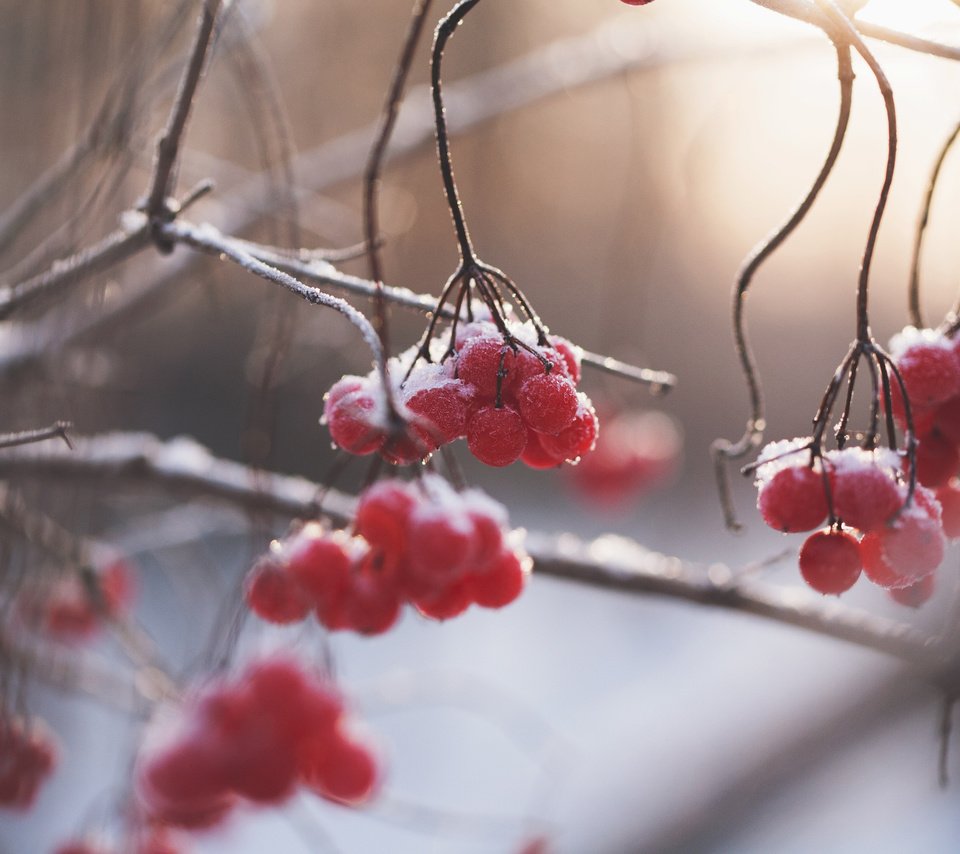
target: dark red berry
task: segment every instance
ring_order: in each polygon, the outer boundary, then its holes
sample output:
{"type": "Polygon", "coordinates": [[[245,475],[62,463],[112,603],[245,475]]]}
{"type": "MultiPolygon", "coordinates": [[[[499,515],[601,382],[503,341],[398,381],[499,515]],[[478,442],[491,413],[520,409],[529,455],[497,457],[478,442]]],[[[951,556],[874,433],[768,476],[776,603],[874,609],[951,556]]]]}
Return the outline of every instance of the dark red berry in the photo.
{"type": "Polygon", "coordinates": [[[498,467],[509,465],[519,459],[526,445],[527,428],[519,413],[515,410],[507,406],[498,409],[492,406],[486,406],[476,411],[469,420],[466,435],[469,449],[476,458],[487,465],[498,467]]]}
{"type": "Polygon", "coordinates": [[[247,604],[258,616],[267,621],[278,624],[287,624],[302,621],[311,610],[311,602],[303,589],[285,567],[271,559],[259,561],[250,571],[245,581],[245,593],[247,604]]]}
{"type": "Polygon", "coordinates": [[[801,574],[808,585],[815,590],[824,594],[839,594],[851,588],[859,577],[861,572],[861,563],[858,540],[846,532],[825,529],[809,535],[800,550],[799,563],[801,574]]]}
{"type": "Polygon", "coordinates": [[[568,427],[574,420],[578,411],[579,402],[576,391],[571,381],[560,373],[552,372],[532,376],[524,382],[517,393],[517,399],[521,416],[530,428],[539,432],[554,435],[568,427]]]}
{"type": "Polygon", "coordinates": [[[757,506],[766,524],[776,530],[786,533],[797,533],[811,530],[822,524],[828,512],[823,475],[818,469],[811,468],[798,458],[797,464],[780,469],[768,480],[761,483],[758,493],[757,506]]]}

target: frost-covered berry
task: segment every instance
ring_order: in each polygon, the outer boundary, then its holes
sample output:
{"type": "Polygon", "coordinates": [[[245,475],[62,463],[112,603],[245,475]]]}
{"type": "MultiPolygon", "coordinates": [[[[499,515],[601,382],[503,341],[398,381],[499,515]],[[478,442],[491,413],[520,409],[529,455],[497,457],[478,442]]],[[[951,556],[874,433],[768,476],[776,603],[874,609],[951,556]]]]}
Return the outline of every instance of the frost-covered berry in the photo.
{"type": "Polygon", "coordinates": [[[478,395],[485,399],[494,400],[497,391],[498,375],[502,376],[501,383],[506,382],[512,373],[516,356],[513,349],[498,336],[477,336],[469,339],[464,345],[458,356],[457,365],[457,374],[460,380],[474,387],[478,395]]]}
{"type": "Polygon", "coordinates": [[[890,597],[899,604],[913,608],[919,608],[931,598],[935,589],[935,573],[931,573],[918,581],[905,587],[895,588],[889,590],[890,597]]]}
{"type": "Polygon", "coordinates": [[[830,477],[834,512],[845,524],[866,533],[880,527],[897,512],[901,504],[900,489],[892,473],[899,465],[899,459],[891,451],[867,451],[857,448],[849,448],[828,454],[828,470],[830,477]]]}
{"type": "Polygon", "coordinates": [[[829,529],[824,529],[808,536],[800,550],[799,565],[802,577],[811,588],[823,594],[839,594],[851,588],[860,576],[861,564],[858,540],[848,533],[829,529]]]}
{"type": "Polygon", "coordinates": [[[758,492],[757,505],[763,519],[771,528],[786,533],[797,533],[811,530],[822,524],[828,513],[823,477],[820,470],[809,467],[803,459],[797,459],[795,464],[781,469],[770,478],[761,482],[758,492]]]}
{"type": "Polygon", "coordinates": [[[288,571],[286,566],[268,558],[259,562],[250,570],[245,581],[244,590],[248,607],[262,619],[277,624],[288,624],[304,620],[311,610],[310,600],[299,583],[288,571]]]}
{"type": "Polygon", "coordinates": [[[923,407],[939,404],[960,393],[960,365],[953,351],[952,342],[941,333],[930,329],[919,330],[913,327],[907,327],[890,341],[890,351],[897,365],[907,390],[912,405],[923,407]]]}
{"type": "Polygon", "coordinates": [[[950,539],[960,538],[960,482],[955,479],[941,487],[936,494],[937,499],[941,506],[942,510],[941,520],[944,533],[950,539]]]}
{"type": "Polygon", "coordinates": [[[505,549],[483,571],[479,572],[472,578],[471,587],[475,601],[481,606],[489,608],[500,608],[515,600],[523,590],[526,581],[527,571],[521,558],[513,550],[505,549]]]}
{"type": "Polygon", "coordinates": [[[468,447],[473,455],[482,462],[490,466],[501,467],[511,464],[520,458],[526,443],[527,428],[519,413],[509,406],[500,407],[486,406],[476,411],[468,422],[466,435],[468,447]]]}
{"type": "Polygon", "coordinates": [[[546,434],[555,435],[572,423],[577,414],[579,403],[576,391],[571,381],[560,374],[551,372],[535,375],[526,380],[517,392],[517,399],[521,416],[530,428],[546,434]]]}
{"type": "Polygon", "coordinates": [[[570,424],[554,435],[544,434],[540,436],[540,442],[544,450],[550,455],[562,460],[575,462],[592,451],[595,446],[599,432],[599,421],[593,406],[589,399],[581,392],[578,396],[578,405],[574,418],[570,424]]]}
{"type": "Polygon", "coordinates": [[[380,423],[380,416],[375,396],[365,387],[355,391],[348,392],[337,398],[335,402],[328,405],[325,411],[325,419],[332,439],[337,446],[344,450],[357,455],[363,455],[374,453],[383,445],[385,433],[380,423]]]}

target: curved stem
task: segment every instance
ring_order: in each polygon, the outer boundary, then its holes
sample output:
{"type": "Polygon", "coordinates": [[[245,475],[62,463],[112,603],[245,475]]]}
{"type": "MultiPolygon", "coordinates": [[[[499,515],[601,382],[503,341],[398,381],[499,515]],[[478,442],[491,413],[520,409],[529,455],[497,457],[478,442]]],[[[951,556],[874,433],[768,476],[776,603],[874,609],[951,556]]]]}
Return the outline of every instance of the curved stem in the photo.
{"type": "Polygon", "coordinates": [[[721,438],[714,442],[711,450],[714,457],[716,477],[727,528],[735,530],[739,528],[731,497],[726,461],[741,457],[761,441],[765,425],[763,397],[756,360],[747,335],[745,315],[746,296],[753,279],[760,267],[786,240],[800,224],[809,212],[832,171],[837,160],[847,131],[851,109],[853,75],[848,46],[836,43],[838,74],[840,85],[840,104],[836,128],[831,146],[819,172],[805,197],[783,224],[762,242],[755,247],[738,272],[733,295],[733,326],[736,350],[747,386],[750,404],[750,413],[744,434],[735,443],[721,438]]]}
{"type": "Polygon", "coordinates": [[[910,320],[913,325],[918,328],[924,327],[920,305],[920,267],[923,241],[929,220],[933,197],[945,159],[960,134],[960,122],[958,122],[940,150],[930,177],[915,236],[911,265],[908,304],[910,320]]]}
{"type": "Polygon", "coordinates": [[[443,52],[447,42],[459,24],[480,0],[460,0],[439,24],[436,30],[431,63],[431,84],[435,121],[437,149],[444,189],[456,232],[462,262],[469,265],[473,260],[474,254],[452,168],[447,128],[442,96],[441,73],[441,64],[443,52]]]}
{"type": "Polygon", "coordinates": [[[407,78],[432,0],[416,0],[407,33],[382,112],[379,128],[370,151],[363,178],[363,218],[370,276],[376,287],[374,302],[374,325],[381,343],[381,360],[378,366],[383,381],[385,398],[392,422],[398,420],[392,387],[389,381],[386,361],[390,353],[387,304],[383,291],[383,276],[378,242],[379,230],[379,193],[380,177],[387,148],[395,126],[407,78]]]}
{"type": "Polygon", "coordinates": [[[871,338],[868,313],[868,289],[869,275],[879,230],[894,175],[897,149],[897,121],[892,89],[880,65],[865,44],[851,21],[832,0],[815,0],[820,7],[842,31],[845,38],[867,63],[875,77],[886,108],[888,136],[888,154],[883,183],[870,228],[859,275],[857,298],[857,339],[867,343],[871,338]]]}

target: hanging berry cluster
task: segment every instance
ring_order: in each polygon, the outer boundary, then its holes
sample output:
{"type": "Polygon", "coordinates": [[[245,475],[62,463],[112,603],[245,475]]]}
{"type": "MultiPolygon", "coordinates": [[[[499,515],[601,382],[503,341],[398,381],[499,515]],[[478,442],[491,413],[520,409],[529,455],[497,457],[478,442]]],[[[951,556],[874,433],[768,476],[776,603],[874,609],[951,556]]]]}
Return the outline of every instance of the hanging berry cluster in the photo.
{"type": "Polygon", "coordinates": [[[576,461],[594,447],[599,425],[590,399],[576,388],[581,376],[579,349],[563,338],[553,335],[542,345],[533,323],[507,323],[508,337],[490,320],[476,320],[458,326],[449,349],[436,342],[426,350],[432,360],[418,358],[425,350],[415,348],[391,360],[388,372],[396,386],[394,397],[405,427],[392,432],[377,370],[365,377],[344,376],[330,390],[325,398],[324,420],[337,447],[358,455],[377,453],[393,464],[408,464],[422,460],[442,446],[464,437],[474,457],[491,466],[505,466],[519,460],[534,468],[546,468],[576,461]]]}
{"type": "Polygon", "coordinates": [[[10,717],[0,714],[0,806],[24,810],[31,808],[40,787],[53,770],[57,759],[57,749],[52,735],[45,725],[36,720],[27,721],[17,717],[10,717]]]}
{"type": "Polygon", "coordinates": [[[62,643],[80,643],[91,640],[103,626],[104,622],[121,616],[132,607],[136,588],[134,571],[124,558],[111,558],[100,565],[60,574],[51,584],[41,582],[24,587],[17,599],[17,615],[27,628],[62,643]]]}
{"type": "Polygon", "coordinates": [[[845,448],[817,455],[809,438],[773,442],[762,450],[757,464],[758,508],[767,525],[786,534],[809,531],[829,520],[831,526],[808,537],[800,551],[800,571],[807,584],[824,594],[838,594],[852,587],[863,571],[872,582],[895,593],[897,600],[910,604],[921,604],[933,590],[933,575],[944,557],[945,537],[941,508],[933,492],[919,485],[909,498],[909,478],[898,453],[884,449],[845,448]]]}
{"type": "Polygon", "coordinates": [[[259,804],[275,804],[287,799],[300,784],[325,798],[348,804],[360,804],[372,795],[378,780],[378,763],[370,749],[348,732],[343,698],[333,683],[286,657],[271,657],[250,664],[238,677],[211,682],[185,699],[171,720],[158,720],[149,732],[137,760],[135,783],[139,803],[151,819],[175,826],[193,828],[217,825],[241,799],[259,804]]]}
{"type": "Polygon", "coordinates": [[[291,623],[305,619],[311,611],[330,630],[351,629],[368,635],[386,632],[396,621],[405,600],[429,618],[446,619],[462,613],[472,603],[491,608],[502,607],[520,596],[530,564],[516,544],[517,535],[507,535],[508,518],[505,508],[478,490],[456,491],[438,475],[428,474],[410,484],[392,479],[380,481],[360,494],[353,533],[309,523],[283,541],[275,543],[271,554],[254,565],[246,581],[247,603],[259,617],[275,623],[291,623]]]}

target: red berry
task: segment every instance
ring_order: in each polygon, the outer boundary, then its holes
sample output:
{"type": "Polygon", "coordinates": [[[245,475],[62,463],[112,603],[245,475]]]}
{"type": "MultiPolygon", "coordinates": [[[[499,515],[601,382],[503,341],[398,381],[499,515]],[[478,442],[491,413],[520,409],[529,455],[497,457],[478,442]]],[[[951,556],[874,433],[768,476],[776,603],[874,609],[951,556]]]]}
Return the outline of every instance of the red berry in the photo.
{"type": "Polygon", "coordinates": [[[450,619],[464,612],[473,601],[473,592],[471,582],[466,578],[462,578],[444,587],[414,598],[413,603],[418,610],[425,616],[433,619],[442,620],[450,619]]]}
{"type": "Polygon", "coordinates": [[[25,810],[32,806],[42,784],[52,772],[56,764],[58,751],[53,737],[47,727],[37,720],[25,722],[21,719],[0,717],[0,805],[17,809],[25,810]]]}
{"type": "Polygon", "coordinates": [[[510,549],[504,549],[500,554],[489,566],[478,572],[471,578],[471,588],[474,600],[479,605],[489,608],[500,608],[515,600],[520,594],[525,586],[527,573],[519,556],[510,549]]]}
{"type": "Polygon", "coordinates": [[[827,516],[828,510],[822,473],[799,460],[796,464],[779,470],[768,480],[761,483],[758,493],[757,506],[766,524],[776,530],[786,533],[797,533],[811,530],[821,525],[827,516]]]}
{"type": "Polygon", "coordinates": [[[359,500],[354,524],[355,530],[373,546],[398,554],[404,551],[406,547],[409,516],[417,502],[410,489],[398,480],[381,480],[362,492],[359,500]]]}
{"type": "Polygon", "coordinates": [[[455,577],[472,559],[475,547],[474,526],[467,515],[441,506],[427,504],[418,508],[411,514],[409,524],[409,553],[410,569],[422,578],[434,579],[438,581],[455,577]]]}
{"type": "Polygon", "coordinates": [[[564,456],[555,455],[547,451],[542,441],[543,438],[552,438],[533,430],[528,430],[524,451],[520,458],[523,463],[529,467],[538,470],[558,467],[565,461],[564,456]]]}
{"type": "Polygon", "coordinates": [[[575,388],[570,380],[558,373],[552,372],[532,376],[524,382],[516,394],[521,416],[529,427],[542,433],[554,435],[568,427],[574,420],[578,411],[579,402],[575,388]]]}
{"type": "Polygon", "coordinates": [[[861,572],[861,563],[858,540],[846,532],[825,529],[809,535],[800,550],[799,563],[801,574],[808,585],[815,590],[824,594],[839,594],[851,588],[859,577],[861,572]]]}
{"type": "Polygon", "coordinates": [[[434,448],[447,444],[463,436],[465,432],[468,412],[468,404],[471,398],[464,383],[456,381],[448,381],[442,385],[420,389],[410,396],[406,401],[406,407],[420,419],[415,421],[413,427],[426,444],[434,448]]]}
{"type": "Polygon", "coordinates": [[[377,407],[375,398],[366,388],[344,394],[328,407],[325,416],[330,435],[335,444],[344,450],[357,455],[365,455],[377,451],[384,442],[385,434],[378,421],[377,407]]]}
{"type": "Polygon", "coordinates": [[[543,448],[549,454],[571,462],[576,462],[594,449],[599,431],[599,422],[590,400],[584,394],[578,394],[578,407],[572,423],[555,435],[543,434],[540,440],[543,448]]]}
{"type": "MultiPolygon", "coordinates": [[[[960,445],[960,394],[942,403],[935,411],[933,418],[933,424],[938,431],[952,443],[960,445]]],[[[918,430],[914,432],[922,432],[918,430]]]]}
{"type": "Polygon", "coordinates": [[[385,437],[379,451],[382,458],[394,465],[410,465],[419,462],[430,455],[439,446],[424,434],[408,425],[407,429],[385,437]]]}
{"type": "Polygon", "coordinates": [[[316,609],[319,620],[330,629],[337,628],[345,597],[350,584],[351,558],[347,551],[345,538],[324,534],[320,527],[308,525],[294,538],[285,555],[288,573],[299,585],[316,609]]]}
{"type": "Polygon", "coordinates": [[[960,482],[954,480],[938,490],[936,496],[942,508],[942,523],[944,534],[951,539],[960,538],[960,482]]]}
{"type": "Polygon", "coordinates": [[[331,800],[347,804],[358,804],[370,799],[378,784],[379,772],[374,755],[366,745],[336,734],[321,760],[315,761],[303,769],[303,781],[322,796],[331,800]]]}
{"type": "Polygon", "coordinates": [[[883,553],[886,560],[895,571],[909,581],[915,581],[932,572],[939,566],[943,559],[945,547],[945,540],[940,520],[929,515],[918,506],[905,510],[888,528],[882,530],[883,553]]]}
{"type": "Polygon", "coordinates": [[[865,534],[860,543],[861,558],[864,572],[871,581],[881,587],[888,589],[897,589],[910,582],[905,578],[892,567],[886,559],[883,552],[883,530],[865,534]]]}
{"type": "Polygon", "coordinates": [[[581,368],[582,350],[568,340],[556,335],[550,335],[550,340],[553,347],[562,359],[566,367],[566,371],[569,377],[575,385],[579,385],[581,378],[581,368]]]}
{"type": "Polygon", "coordinates": [[[476,458],[487,465],[498,467],[509,465],[519,459],[525,447],[527,430],[523,420],[517,411],[507,406],[498,409],[492,406],[486,406],[476,411],[469,420],[466,435],[469,449],[476,458]]]}
{"type": "Polygon", "coordinates": [[[935,585],[935,573],[931,573],[917,581],[905,587],[891,589],[889,593],[892,599],[902,605],[913,608],[918,608],[928,601],[934,593],[935,585]]]}
{"type": "Polygon", "coordinates": [[[305,619],[311,608],[310,600],[301,587],[285,567],[270,559],[265,559],[255,564],[248,574],[245,583],[245,593],[247,604],[261,619],[278,624],[287,624],[301,621],[305,619]]]}
{"type": "Polygon", "coordinates": [[[362,634],[371,635],[382,634],[391,628],[398,619],[401,607],[400,593],[397,587],[392,568],[383,553],[371,549],[355,566],[345,603],[345,617],[350,627],[362,634]]]}
{"type": "Polygon", "coordinates": [[[890,471],[882,465],[877,455],[858,449],[849,449],[829,454],[829,461],[834,512],[844,523],[865,533],[880,527],[899,509],[901,503],[900,490],[890,471]]]}
{"type": "Polygon", "coordinates": [[[957,471],[960,461],[960,449],[952,442],[947,439],[938,431],[934,429],[921,436],[916,447],[916,461],[917,481],[926,487],[935,488],[945,484],[957,471]]]}
{"type": "Polygon", "coordinates": [[[960,393],[960,366],[948,342],[943,336],[930,331],[904,330],[891,344],[898,367],[912,404],[921,408],[939,404],[960,393]]]}
{"type": "Polygon", "coordinates": [[[494,400],[497,390],[498,374],[502,376],[502,382],[506,382],[514,367],[515,355],[513,349],[498,336],[493,337],[481,336],[473,337],[466,342],[459,354],[457,364],[457,375],[459,379],[475,388],[478,396],[485,400],[494,400]]]}

